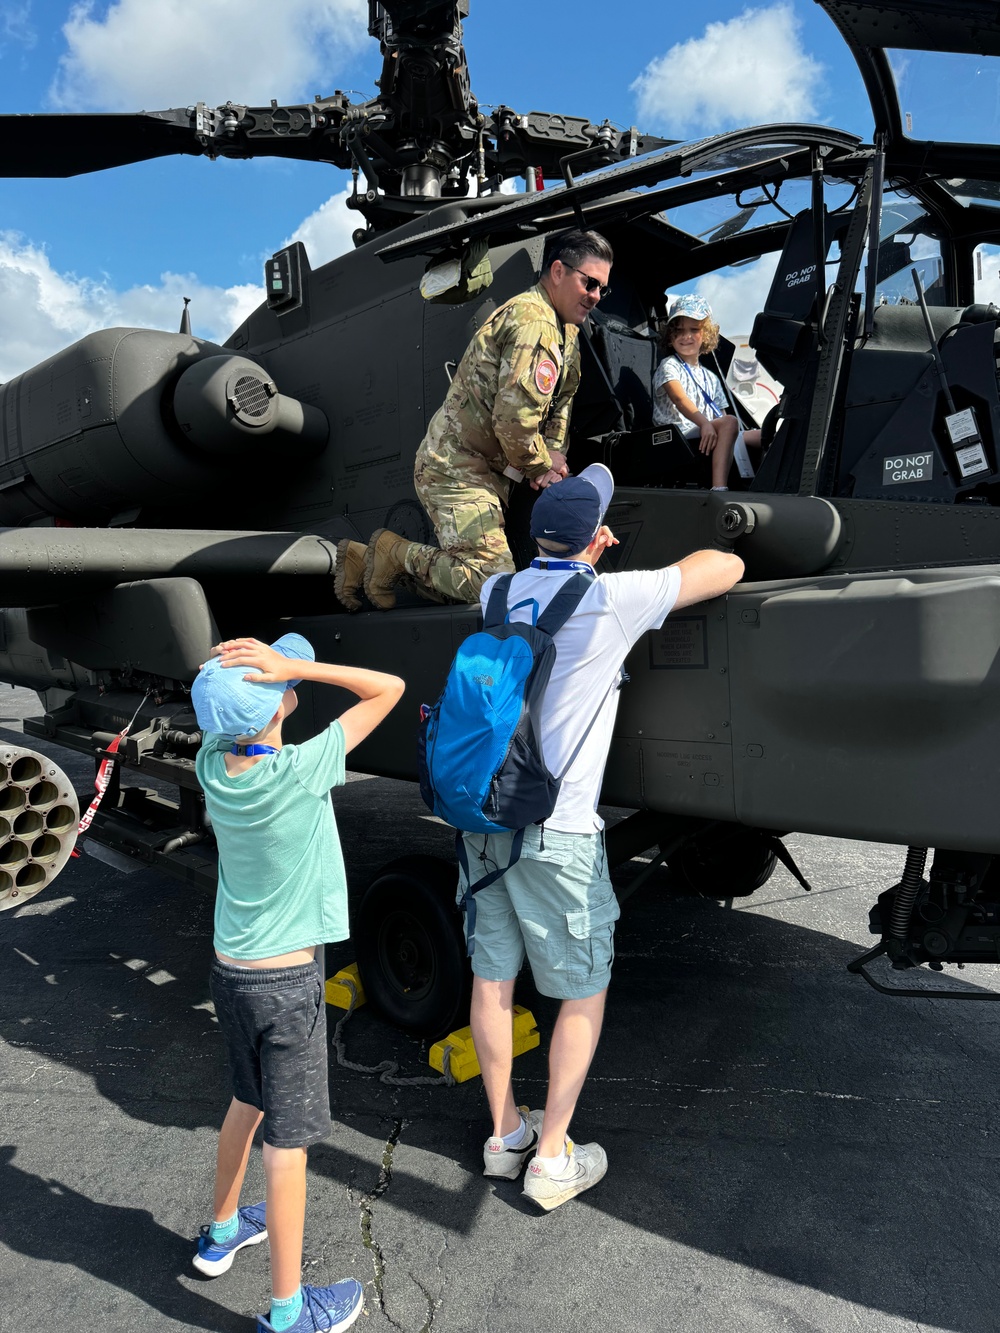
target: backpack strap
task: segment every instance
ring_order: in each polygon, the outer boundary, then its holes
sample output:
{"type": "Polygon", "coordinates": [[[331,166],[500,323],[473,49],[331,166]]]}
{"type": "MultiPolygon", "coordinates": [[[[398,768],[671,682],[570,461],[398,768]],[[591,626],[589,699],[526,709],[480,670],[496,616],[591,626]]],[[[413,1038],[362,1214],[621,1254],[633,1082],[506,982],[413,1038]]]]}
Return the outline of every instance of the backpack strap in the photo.
{"type": "MultiPolygon", "coordinates": [[[[561,629],[577,607],[594,580],[592,576],[577,572],[563,583],[544,612],[532,621],[544,632],[552,636],[561,629]]],[[[509,613],[507,606],[513,575],[505,574],[498,577],[491,590],[485,611],[483,625],[485,630],[503,625],[509,613]]]]}
{"type": "Polygon", "coordinates": [[[456,830],[456,851],[459,863],[466,880],[466,890],[459,905],[461,910],[466,913],[466,932],[468,957],[473,957],[475,945],[475,929],[476,913],[475,894],[492,884],[510,869],[520,857],[525,831],[523,828],[515,831],[512,839],[508,864],[504,867],[498,867],[473,883],[470,871],[464,836],[461,830],[456,830]]]}
{"type": "Polygon", "coordinates": [[[498,577],[492,588],[484,614],[483,629],[496,628],[504,623],[507,612],[507,603],[510,586],[513,574],[503,574],[498,577]]]}
{"type": "Polygon", "coordinates": [[[607,692],[603,695],[599,704],[580,740],[564,766],[562,772],[555,776],[560,785],[564,778],[580,753],[595,724],[604,708],[605,703],[613,691],[621,688],[622,676],[625,676],[624,667],[621,667],[619,676],[611,682],[607,692]]]}
{"type": "Polygon", "coordinates": [[[538,628],[551,636],[555,635],[564,625],[577,608],[580,602],[594,581],[594,577],[578,572],[566,580],[562,585],[538,620],[538,628]]]}

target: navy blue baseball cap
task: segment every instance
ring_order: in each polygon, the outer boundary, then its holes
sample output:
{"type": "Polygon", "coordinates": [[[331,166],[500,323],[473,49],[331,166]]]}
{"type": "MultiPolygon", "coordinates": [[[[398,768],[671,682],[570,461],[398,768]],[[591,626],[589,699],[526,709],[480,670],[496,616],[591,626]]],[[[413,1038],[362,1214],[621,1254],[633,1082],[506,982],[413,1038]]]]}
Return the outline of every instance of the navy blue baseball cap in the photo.
{"type": "MultiPolygon", "coordinates": [[[[202,730],[228,737],[252,737],[258,734],[274,716],[285,690],[297,686],[301,681],[263,682],[243,679],[253,668],[224,666],[217,655],[205,663],[192,684],[191,695],[198,723],[202,730]]],[[[308,640],[298,633],[288,633],[270,645],[273,650],[290,659],[315,660],[315,652],[308,640]]]]}
{"type": "Polygon", "coordinates": [[[589,546],[601,525],[613,495],[614,479],[608,468],[601,464],[591,464],[576,477],[568,477],[543,489],[532,508],[530,532],[533,539],[544,547],[557,547],[567,554],[577,554],[589,546]]]}

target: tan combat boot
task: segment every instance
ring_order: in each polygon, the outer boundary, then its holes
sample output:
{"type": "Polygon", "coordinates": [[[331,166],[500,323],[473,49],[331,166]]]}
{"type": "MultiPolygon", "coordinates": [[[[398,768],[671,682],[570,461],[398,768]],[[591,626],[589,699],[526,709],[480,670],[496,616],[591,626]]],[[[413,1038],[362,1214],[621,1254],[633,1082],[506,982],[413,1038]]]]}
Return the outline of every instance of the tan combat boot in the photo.
{"type": "Polygon", "coordinates": [[[404,538],[387,529],[379,529],[373,533],[365,552],[364,590],[368,598],[376,608],[384,610],[394,607],[396,599],[393,589],[400,580],[407,576],[404,561],[405,552],[410,543],[404,538]]]}
{"type": "Polygon", "coordinates": [[[362,609],[361,593],[365,572],[365,558],[366,548],[363,543],[343,538],[337,545],[337,560],[335,574],[335,593],[341,604],[349,611],[353,612],[362,609]]]}

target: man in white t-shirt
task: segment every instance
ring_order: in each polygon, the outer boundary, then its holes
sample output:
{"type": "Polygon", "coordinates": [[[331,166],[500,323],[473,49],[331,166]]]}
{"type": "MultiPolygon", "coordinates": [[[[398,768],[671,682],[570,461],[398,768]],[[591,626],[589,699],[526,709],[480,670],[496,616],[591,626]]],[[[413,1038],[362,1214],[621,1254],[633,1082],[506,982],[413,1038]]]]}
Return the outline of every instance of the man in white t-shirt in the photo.
{"type": "MultiPolygon", "coordinates": [[[[661,626],[669,612],[726,593],[743,575],[743,562],[733,554],[717,550],[698,551],[666,569],[597,575],[595,567],[604,549],[618,542],[603,520],[615,486],[609,470],[598,463],[542,492],[532,509],[531,534],[540,552],[529,568],[513,576],[507,602],[512,619],[531,621],[534,602],[540,615],[566,580],[581,571],[594,579],[572,616],[554,636],[557,655],[541,709],[541,746],[548,771],[562,778],[557,802],[549,820],[526,829],[520,857],[501,877],[476,895],[471,1028],[494,1123],[484,1149],[484,1175],[515,1179],[530,1155],[524,1193],[545,1210],[552,1209],[601,1180],[608,1166],[600,1144],[574,1145],[567,1137],[568,1127],[599,1038],[613,953],[613,930],[619,911],[606,864],[602,820],[596,810],[615,720],[622,663],[631,647],[647,630],[661,626]],[[544,1113],[517,1107],[511,1084],[513,991],[526,954],[538,992],[562,1000],[550,1047],[548,1090],[544,1113]]],[[[468,862],[474,879],[509,861],[511,834],[466,835],[468,862]]],[[[484,610],[494,583],[492,577],[481,589],[484,610]]]]}

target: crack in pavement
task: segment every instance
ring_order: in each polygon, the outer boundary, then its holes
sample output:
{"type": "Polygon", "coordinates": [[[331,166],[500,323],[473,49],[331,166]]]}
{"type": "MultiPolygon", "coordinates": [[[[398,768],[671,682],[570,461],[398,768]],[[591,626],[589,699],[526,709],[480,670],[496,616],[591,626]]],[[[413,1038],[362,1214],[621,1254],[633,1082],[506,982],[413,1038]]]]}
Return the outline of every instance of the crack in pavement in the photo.
{"type": "Polygon", "coordinates": [[[393,1154],[403,1128],[403,1119],[397,1119],[383,1149],[378,1179],[373,1190],[361,1196],[359,1201],[360,1213],[360,1229],[364,1246],[371,1254],[373,1263],[375,1296],[379,1309],[395,1327],[399,1327],[385,1309],[384,1291],[385,1260],[381,1247],[373,1237],[372,1224],[375,1204],[386,1192],[391,1182],[393,1154]]]}
{"type": "MultiPolygon", "coordinates": [[[[360,1227],[363,1244],[371,1254],[373,1266],[373,1283],[376,1302],[380,1311],[394,1328],[402,1330],[402,1326],[395,1320],[385,1306],[385,1283],[387,1264],[383,1251],[373,1233],[374,1207],[387,1191],[392,1179],[393,1155],[406,1122],[400,1117],[394,1121],[392,1130],[383,1149],[379,1173],[375,1187],[359,1199],[360,1227]]],[[[408,1275],[420,1291],[427,1305],[427,1311],[418,1333],[431,1333],[437,1313],[442,1303],[442,1296],[434,1297],[412,1272],[408,1275]]],[[[440,1274],[440,1255],[438,1262],[440,1274]]]]}
{"type": "MultiPolygon", "coordinates": [[[[411,1278],[419,1289],[427,1302],[427,1316],[417,1333],[432,1333],[434,1323],[438,1312],[443,1302],[443,1294],[433,1298],[430,1293],[420,1280],[411,1272],[411,1278]]],[[[443,1287],[444,1281],[441,1264],[442,1257],[449,1247],[446,1236],[442,1242],[442,1246],[436,1258],[436,1264],[439,1287],[443,1287]]]]}
{"type": "Polygon", "coordinates": [[[420,1291],[427,1303],[427,1314],[420,1328],[417,1333],[432,1333],[433,1325],[438,1311],[442,1303],[442,1297],[433,1297],[421,1281],[411,1272],[411,1278],[420,1291]]]}

